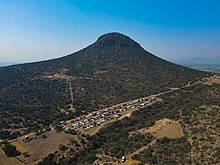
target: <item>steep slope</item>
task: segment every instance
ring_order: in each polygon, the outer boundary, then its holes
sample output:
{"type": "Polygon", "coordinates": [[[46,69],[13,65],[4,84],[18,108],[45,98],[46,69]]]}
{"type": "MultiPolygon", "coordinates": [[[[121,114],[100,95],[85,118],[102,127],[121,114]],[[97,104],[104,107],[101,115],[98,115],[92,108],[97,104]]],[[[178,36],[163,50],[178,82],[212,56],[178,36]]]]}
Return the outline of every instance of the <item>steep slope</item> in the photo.
{"type": "Polygon", "coordinates": [[[36,122],[45,125],[49,124],[56,119],[64,117],[65,116],[58,111],[58,107],[64,108],[73,107],[78,111],[70,114],[75,115],[83,110],[88,111],[125,101],[145,96],[167,90],[172,87],[179,87],[199,77],[205,76],[206,73],[193,70],[168,62],[159,58],[144,50],[139,44],[123,34],[115,33],[110,33],[102,36],[93,44],[82,50],[67,56],[60,58],[46,61],[0,68],[0,118],[1,116],[0,128],[15,127],[37,127],[36,122]]]}

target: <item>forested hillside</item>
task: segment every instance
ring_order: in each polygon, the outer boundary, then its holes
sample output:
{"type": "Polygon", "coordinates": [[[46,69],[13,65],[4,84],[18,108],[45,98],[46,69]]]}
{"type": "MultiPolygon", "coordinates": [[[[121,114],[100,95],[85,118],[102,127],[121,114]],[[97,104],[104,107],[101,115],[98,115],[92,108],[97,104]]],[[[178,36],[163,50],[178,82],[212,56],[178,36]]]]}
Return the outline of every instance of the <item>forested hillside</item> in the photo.
{"type": "Polygon", "coordinates": [[[173,87],[180,87],[192,80],[207,75],[207,73],[194,70],[171,63],[161,59],[144,50],[139,44],[123,34],[115,33],[110,33],[102,36],[93,44],[84,49],[70,55],[61,58],[40,62],[3,67],[0,68],[0,128],[16,128],[27,127],[33,129],[39,127],[39,124],[44,125],[48,125],[57,120],[71,116],[77,115],[84,111],[90,111],[125,101],[165,91],[173,87]],[[60,112],[60,109],[68,110],[72,108],[68,115],[60,112]]]}
{"type": "MultiPolygon", "coordinates": [[[[161,101],[145,108],[133,112],[132,116],[115,122],[102,129],[95,135],[85,137],[88,141],[80,151],[70,149],[71,157],[62,160],[57,164],[92,164],[96,161],[104,162],[116,163],[121,160],[122,156],[126,155],[127,159],[138,160],[141,165],[146,163],[153,164],[220,164],[220,135],[219,131],[220,127],[219,122],[220,100],[220,90],[219,83],[210,84],[202,83],[199,84],[183,88],[160,96],[161,101]],[[181,123],[179,124],[184,133],[178,137],[166,137],[175,131],[175,127],[167,129],[164,133],[165,137],[158,137],[153,133],[147,133],[138,130],[146,130],[154,126],[156,122],[164,118],[181,123]],[[146,148],[139,152],[138,150],[144,146],[146,148]]],[[[163,125],[159,127],[158,131],[163,131],[163,125]]],[[[48,158],[43,161],[46,162],[51,162],[48,158]]],[[[53,160],[57,161],[55,154],[53,160]]]]}

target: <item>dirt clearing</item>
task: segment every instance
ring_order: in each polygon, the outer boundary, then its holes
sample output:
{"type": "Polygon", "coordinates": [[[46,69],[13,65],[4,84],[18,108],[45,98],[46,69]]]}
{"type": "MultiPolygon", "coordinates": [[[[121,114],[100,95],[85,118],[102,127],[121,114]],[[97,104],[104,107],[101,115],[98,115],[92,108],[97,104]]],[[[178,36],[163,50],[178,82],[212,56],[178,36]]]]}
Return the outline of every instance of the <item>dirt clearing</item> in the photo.
{"type": "Polygon", "coordinates": [[[203,83],[207,85],[220,84],[220,76],[216,76],[218,75],[214,76],[210,78],[205,78],[202,80],[206,81],[203,83]]]}

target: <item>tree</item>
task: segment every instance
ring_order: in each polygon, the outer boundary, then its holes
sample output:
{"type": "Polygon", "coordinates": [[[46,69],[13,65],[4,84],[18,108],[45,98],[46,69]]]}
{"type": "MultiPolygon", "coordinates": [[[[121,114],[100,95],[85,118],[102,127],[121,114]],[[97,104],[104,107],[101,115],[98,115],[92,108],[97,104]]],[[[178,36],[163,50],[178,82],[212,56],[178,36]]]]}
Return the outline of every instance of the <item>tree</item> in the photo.
{"type": "Polygon", "coordinates": [[[4,131],[0,131],[0,138],[2,139],[6,139],[10,137],[10,132],[6,130],[4,131]]]}
{"type": "Polygon", "coordinates": [[[9,143],[6,143],[5,145],[4,143],[3,150],[8,157],[12,157],[17,156],[21,153],[15,148],[17,147],[9,143]]]}

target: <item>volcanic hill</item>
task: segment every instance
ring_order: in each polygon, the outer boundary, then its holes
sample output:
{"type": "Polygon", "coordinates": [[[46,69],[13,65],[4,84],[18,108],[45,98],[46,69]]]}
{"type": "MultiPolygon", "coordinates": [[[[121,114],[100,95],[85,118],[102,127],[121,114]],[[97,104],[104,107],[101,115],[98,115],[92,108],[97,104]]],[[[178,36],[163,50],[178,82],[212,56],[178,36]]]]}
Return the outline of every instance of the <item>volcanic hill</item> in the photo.
{"type": "Polygon", "coordinates": [[[180,87],[197,78],[207,75],[207,73],[194,70],[168,62],[152,54],[145,50],[136,42],[127,36],[119,33],[108,33],[98,38],[96,42],[85,48],[72,54],[56,59],[32,63],[16,65],[5,67],[0,67],[0,115],[1,119],[0,124],[0,128],[8,128],[13,127],[15,121],[21,127],[32,127],[37,124],[49,125],[54,119],[64,118],[57,109],[67,109],[71,108],[76,111],[72,113],[76,115],[84,111],[90,111],[122,102],[169,90],[171,88],[180,87]]]}

